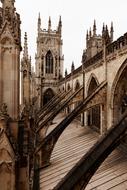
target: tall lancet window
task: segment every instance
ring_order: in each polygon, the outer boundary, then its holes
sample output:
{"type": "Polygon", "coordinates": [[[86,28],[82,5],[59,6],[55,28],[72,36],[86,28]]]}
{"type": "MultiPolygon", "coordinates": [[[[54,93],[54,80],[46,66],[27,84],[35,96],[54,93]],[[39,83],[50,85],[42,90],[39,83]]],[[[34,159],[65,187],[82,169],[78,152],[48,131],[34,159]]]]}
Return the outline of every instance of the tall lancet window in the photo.
{"type": "Polygon", "coordinates": [[[44,62],[44,56],[42,56],[41,61],[41,71],[42,77],[44,73],[42,72],[44,72],[43,68],[44,70],[43,66],[44,62]]]}
{"type": "Polygon", "coordinates": [[[52,74],[53,72],[53,57],[51,51],[48,51],[46,55],[46,73],[48,74],[52,74]]]}

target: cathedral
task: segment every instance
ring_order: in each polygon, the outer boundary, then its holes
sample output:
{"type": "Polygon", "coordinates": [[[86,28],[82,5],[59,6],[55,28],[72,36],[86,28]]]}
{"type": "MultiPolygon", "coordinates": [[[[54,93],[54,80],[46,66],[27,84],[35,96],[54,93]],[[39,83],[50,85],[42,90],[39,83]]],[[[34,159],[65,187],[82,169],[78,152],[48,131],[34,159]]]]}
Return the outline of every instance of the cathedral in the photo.
{"type": "Polygon", "coordinates": [[[64,58],[62,50],[63,41],[62,38],[62,21],[60,16],[57,23],[56,30],[52,30],[51,18],[49,17],[47,29],[43,29],[41,25],[41,18],[39,13],[37,24],[37,47],[35,57],[35,70],[33,69],[31,58],[28,51],[28,37],[26,31],[24,35],[24,47],[21,46],[21,21],[20,16],[16,11],[15,4],[15,0],[1,0],[2,6],[0,9],[0,189],[3,190],[66,190],[101,189],[127,190],[127,139],[126,135],[127,127],[127,114],[126,110],[127,104],[127,32],[114,41],[114,34],[113,23],[111,23],[110,29],[107,25],[103,24],[101,33],[97,35],[97,28],[95,19],[91,30],[86,33],[86,47],[83,52],[82,57],[82,62],[77,69],[72,61],[71,72],[63,71],[64,65],[64,58]],[[113,171],[110,163],[114,161],[115,168],[113,171]],[[107,178],[103,179],[101,178],[107,174],[107,178]]]}

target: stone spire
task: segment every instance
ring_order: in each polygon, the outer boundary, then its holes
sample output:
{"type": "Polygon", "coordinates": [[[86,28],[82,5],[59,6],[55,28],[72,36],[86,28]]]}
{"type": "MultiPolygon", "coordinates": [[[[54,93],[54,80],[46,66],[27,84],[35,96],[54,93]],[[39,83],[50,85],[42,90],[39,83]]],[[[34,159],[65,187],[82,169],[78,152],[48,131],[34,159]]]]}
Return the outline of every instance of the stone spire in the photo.
{"type": "Polygon", "coordinates": [[[66,77],[68,73],[66,68],[65,70],[65,77],[66,77]]]}
{"type": "Polygon", "coordinates": [[[61,17],[60,15],[58,26],[58,31],[61,35],[62,28],[62,24],[61,17]]]}
{"type": "Polygon", "coordinates": [[[111,43],[113,40],[113,32],[114,34],[113,22],[111,22],[110,35],[111,43]]]}
{"type": "Polygon", "coordinates": [[[24,47],[23,54],[23,58],[28,59],[28,50],[27,37],[27,33],[25,31],[24,42],[24,47]]]}
{"type": "Polygon", "coordinates": [[[41,25],[41,21],[40,14],[39,12],[38,21],[38,32],[40,32],[41,25]]]}
{"type": "Polygon", "coordinates": [[[50,33],[51,29],[51,17],[49,17],[48,26],[48,30],[50,33]]]}
{"type": "Polygon", "coordinates": [[[93,30],[93,36],[96,36],[96,21],[94,19],[93,30]]]}
{"type": "Polygon", "coordinates": [[[108,26],[106,24],[106,37],[109,43],[110,40],[108,39],[110,39],[109,34],[108,26]]]}

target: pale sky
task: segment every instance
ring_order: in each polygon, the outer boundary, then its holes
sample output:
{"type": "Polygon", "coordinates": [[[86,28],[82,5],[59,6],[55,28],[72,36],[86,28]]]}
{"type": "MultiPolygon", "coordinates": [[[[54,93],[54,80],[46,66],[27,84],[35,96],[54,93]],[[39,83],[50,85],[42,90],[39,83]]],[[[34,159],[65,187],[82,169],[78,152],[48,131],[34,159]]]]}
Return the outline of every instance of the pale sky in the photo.
{"type": "MultiPolygon", "coordinates": [[[[76,68],[81,64],[81,60],[83,49],[85,49],[86,30],[93,26],[94,19],[96,20],[97,28],[97,33],[101,33],[102,29],[103,22],[110,27],[111,21],[113,21],[114,25],[114,40],[115,40],[125,33],[127,32],[127,0],[34,0],[16,0],[15,6],[18,13],[20,14],[22,23],[21,25],[22,31],[22,40],[24,37],[24,32],[27,32],[28,34],[29,53],[32,57],[33,64],[36,60],[34,59],[36,50],[36,38],[38,13],[40,12],[42,21],[42,27],[47,29],[49,16],[51,16],[52,24],[52,28],[56,30],[60,14],[62,18],[63,27],[62,31],[63,47],[63,52],[65,60],[64,61],[64,68],[68,68],[68,71],[70,71],[72,61],[74,61],[76,68]]],[[[22,47],[23,45],[23,39],[22,41],[22,47]]]]}

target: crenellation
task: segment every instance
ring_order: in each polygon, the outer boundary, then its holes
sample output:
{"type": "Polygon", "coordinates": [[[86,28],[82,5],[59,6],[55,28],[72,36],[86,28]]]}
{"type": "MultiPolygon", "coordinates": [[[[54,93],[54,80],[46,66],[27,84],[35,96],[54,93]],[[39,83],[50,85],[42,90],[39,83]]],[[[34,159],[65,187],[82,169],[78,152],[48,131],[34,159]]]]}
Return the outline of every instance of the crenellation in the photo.
{"type": "Polygon", "coordinates": [[[115,41],[107,46],[106,49],[106,55],[108,55],[114,53],[116,51],[121,50],[119,49],[123,50],[121,49],[125,50],[124,49],[127,45],[127,34],[125,34],[119,38],[115,41]]]}

